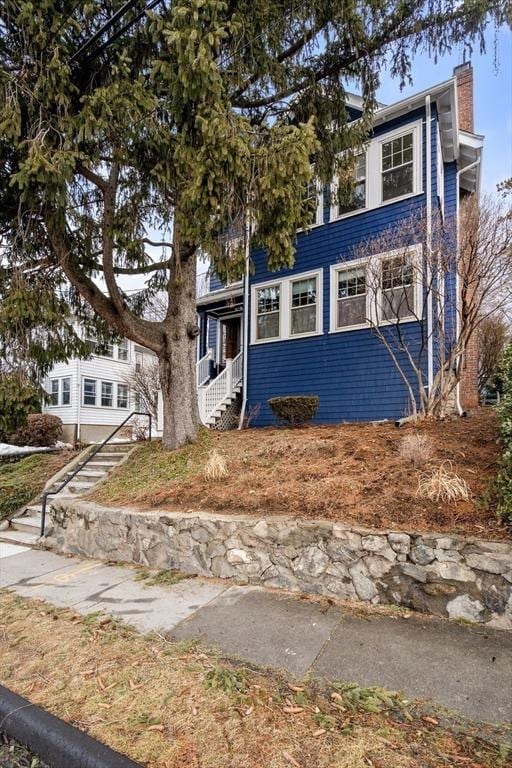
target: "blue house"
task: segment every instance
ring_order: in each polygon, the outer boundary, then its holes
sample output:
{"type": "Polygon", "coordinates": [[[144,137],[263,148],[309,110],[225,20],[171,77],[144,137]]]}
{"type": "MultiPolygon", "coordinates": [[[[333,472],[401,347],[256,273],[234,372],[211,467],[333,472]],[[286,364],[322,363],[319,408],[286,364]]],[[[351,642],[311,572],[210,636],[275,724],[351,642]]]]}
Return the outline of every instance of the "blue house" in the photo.
{"type": "MultiPolygon", "coordinates": [[[[466,63],[455,69],[453,78],[389,106],[380,106],[375,113],[372,137],[355,160],[352,202],[341,207],[333,190],[318,189],[315,221],[307,232],[298,232],[294,267],[276,272],[267,271],[265,252],[255,250],[251,255],[253,268],[244,281],[224,285],[212,274],[207,291],[197,301],[201,332],[198,354],[197,379],[201,419],[205,424],[219,428],[236,426],[241,410],[255,427],[276,423],[267,401],[272,397],[295,394],[316,394],[320,400],[316,423],[398,419],[409,413],[410,399],[407,387],[386,349],[368,321],[373,301],[366,260],[356,257],[358,245],[422,211],[448,217],[457,216],[462,196],[478,193],[483,138],[473,133],[472,68],[466,63]]],[[[401,313],[401,330],[413,342],[422,335],[422,317],[423,286],[416,284],[413,271],[395,264],[392,252],[379,254],[381,283],[378,289],[393,303],[395,295],[403,295],[414,311],[401,313]]],[[[435,365],[434,343],[429,344],[425,356],[426,380],[430,383],[435,365]]],[[[355,119],[361,112],[361,98],[350,96],[348,106],[355,119]]],[[[425,243],[410,244],[411,260],[420,259],[425,243]]],[[[457,291],[456,278],[447,281],[446,291],[457,291]]],[[[456,332],[456,312],[445,320],[456,332]]],[[[387,319],[382,313],[374,322],[385,324],[387,319]]],[[[471,386],[461,393],[471,396],[471,386]]]]}

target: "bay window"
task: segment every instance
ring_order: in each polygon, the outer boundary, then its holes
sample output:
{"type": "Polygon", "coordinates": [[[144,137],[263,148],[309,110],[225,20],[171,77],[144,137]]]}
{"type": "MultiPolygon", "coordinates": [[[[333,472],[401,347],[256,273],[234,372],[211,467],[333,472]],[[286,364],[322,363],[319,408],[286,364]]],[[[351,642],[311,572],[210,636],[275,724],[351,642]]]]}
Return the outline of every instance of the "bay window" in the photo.
{"type": "Polygon", "coordinates": [[[83,405],[89,405],[96,406],[96,380],[86,378],[83,382],[83,405]]]}
{"type": "Polygon", "coordinates": [[[114,386],[112,382],[101,381],[101,407],[113,407],[113,388],[114,386]]]}

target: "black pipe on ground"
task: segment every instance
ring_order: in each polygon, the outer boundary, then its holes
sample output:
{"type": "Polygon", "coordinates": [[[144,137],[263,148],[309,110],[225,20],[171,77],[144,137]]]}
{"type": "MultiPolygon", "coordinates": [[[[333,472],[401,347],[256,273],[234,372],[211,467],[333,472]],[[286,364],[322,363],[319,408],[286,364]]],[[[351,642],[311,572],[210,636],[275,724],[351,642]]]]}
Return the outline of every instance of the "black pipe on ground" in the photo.
{"type": "Polygon", "coordinates": [[[28,748],[43,761],[47,763],[53,768],[142,768],[141,765],[107,747],[84,733],[0,685],[0,730],[28,748]]]}

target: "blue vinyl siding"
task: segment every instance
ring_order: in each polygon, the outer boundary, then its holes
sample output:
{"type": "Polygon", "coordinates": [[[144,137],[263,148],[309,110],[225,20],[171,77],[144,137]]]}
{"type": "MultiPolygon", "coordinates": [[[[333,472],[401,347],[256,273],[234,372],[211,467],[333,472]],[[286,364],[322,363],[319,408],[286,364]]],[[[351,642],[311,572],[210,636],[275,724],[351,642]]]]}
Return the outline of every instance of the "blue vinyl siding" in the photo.
{"type": "MultiPolygon", "coordinates": [[[[251,277],[251,285],[316,269],[323,270],[323,335],[302,339],[296,339],[250,345],[248,365],[248,407],[259,405],[261,410],[254,424],[262,426],[276,422],[266,402],[270,397],[292,394],[317,394],[321,400],[316,423],[332,423],[344,421],[391,419],[402,417],[411,411],[406,387],[383,344],[369,328],[330,334],[330,265],[355,258],[358,243],[374,236],[413,213],[419,213],[426,202],[423,192],[418,195],[329,223],[329,208],[325,207],[324,225],[298,235],[295,267],[274,273],[267,271],[264,251],[253,252],[254,273],[251,277]]],[[[425,190],[425,129],[424,110],[420,109],[376,129],[375,137],[422,118],[423,162],[423,190],[425,190]]],[[[421,326],[415,322],[402,326],[411,344],[422,344],[421,326]]],[[[432,197],[436,200],[435,158],[436,114],[434,110],[431,128],[433,138],[432,197]]],[[[369,184],[380,184],[380,178],[368,179],[369,184]]]]}

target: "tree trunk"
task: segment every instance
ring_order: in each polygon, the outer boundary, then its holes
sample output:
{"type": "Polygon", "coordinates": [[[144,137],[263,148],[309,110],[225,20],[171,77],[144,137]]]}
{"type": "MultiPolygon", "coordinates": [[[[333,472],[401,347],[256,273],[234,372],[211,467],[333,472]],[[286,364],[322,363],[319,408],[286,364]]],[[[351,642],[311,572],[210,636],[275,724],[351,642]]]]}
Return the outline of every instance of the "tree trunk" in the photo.
{"type": "Polygon", "coordinates": [[[159,359],[159,372],[163,404],[163,446],[168,449],[174,449],[196,439],[199,422],[196,381],[196,341],[199,331],[196,312],[196,259],[193,255],[185,261],[173,259],[169,288],[169,309],[165,323],[165,341],[159,359]]]}

